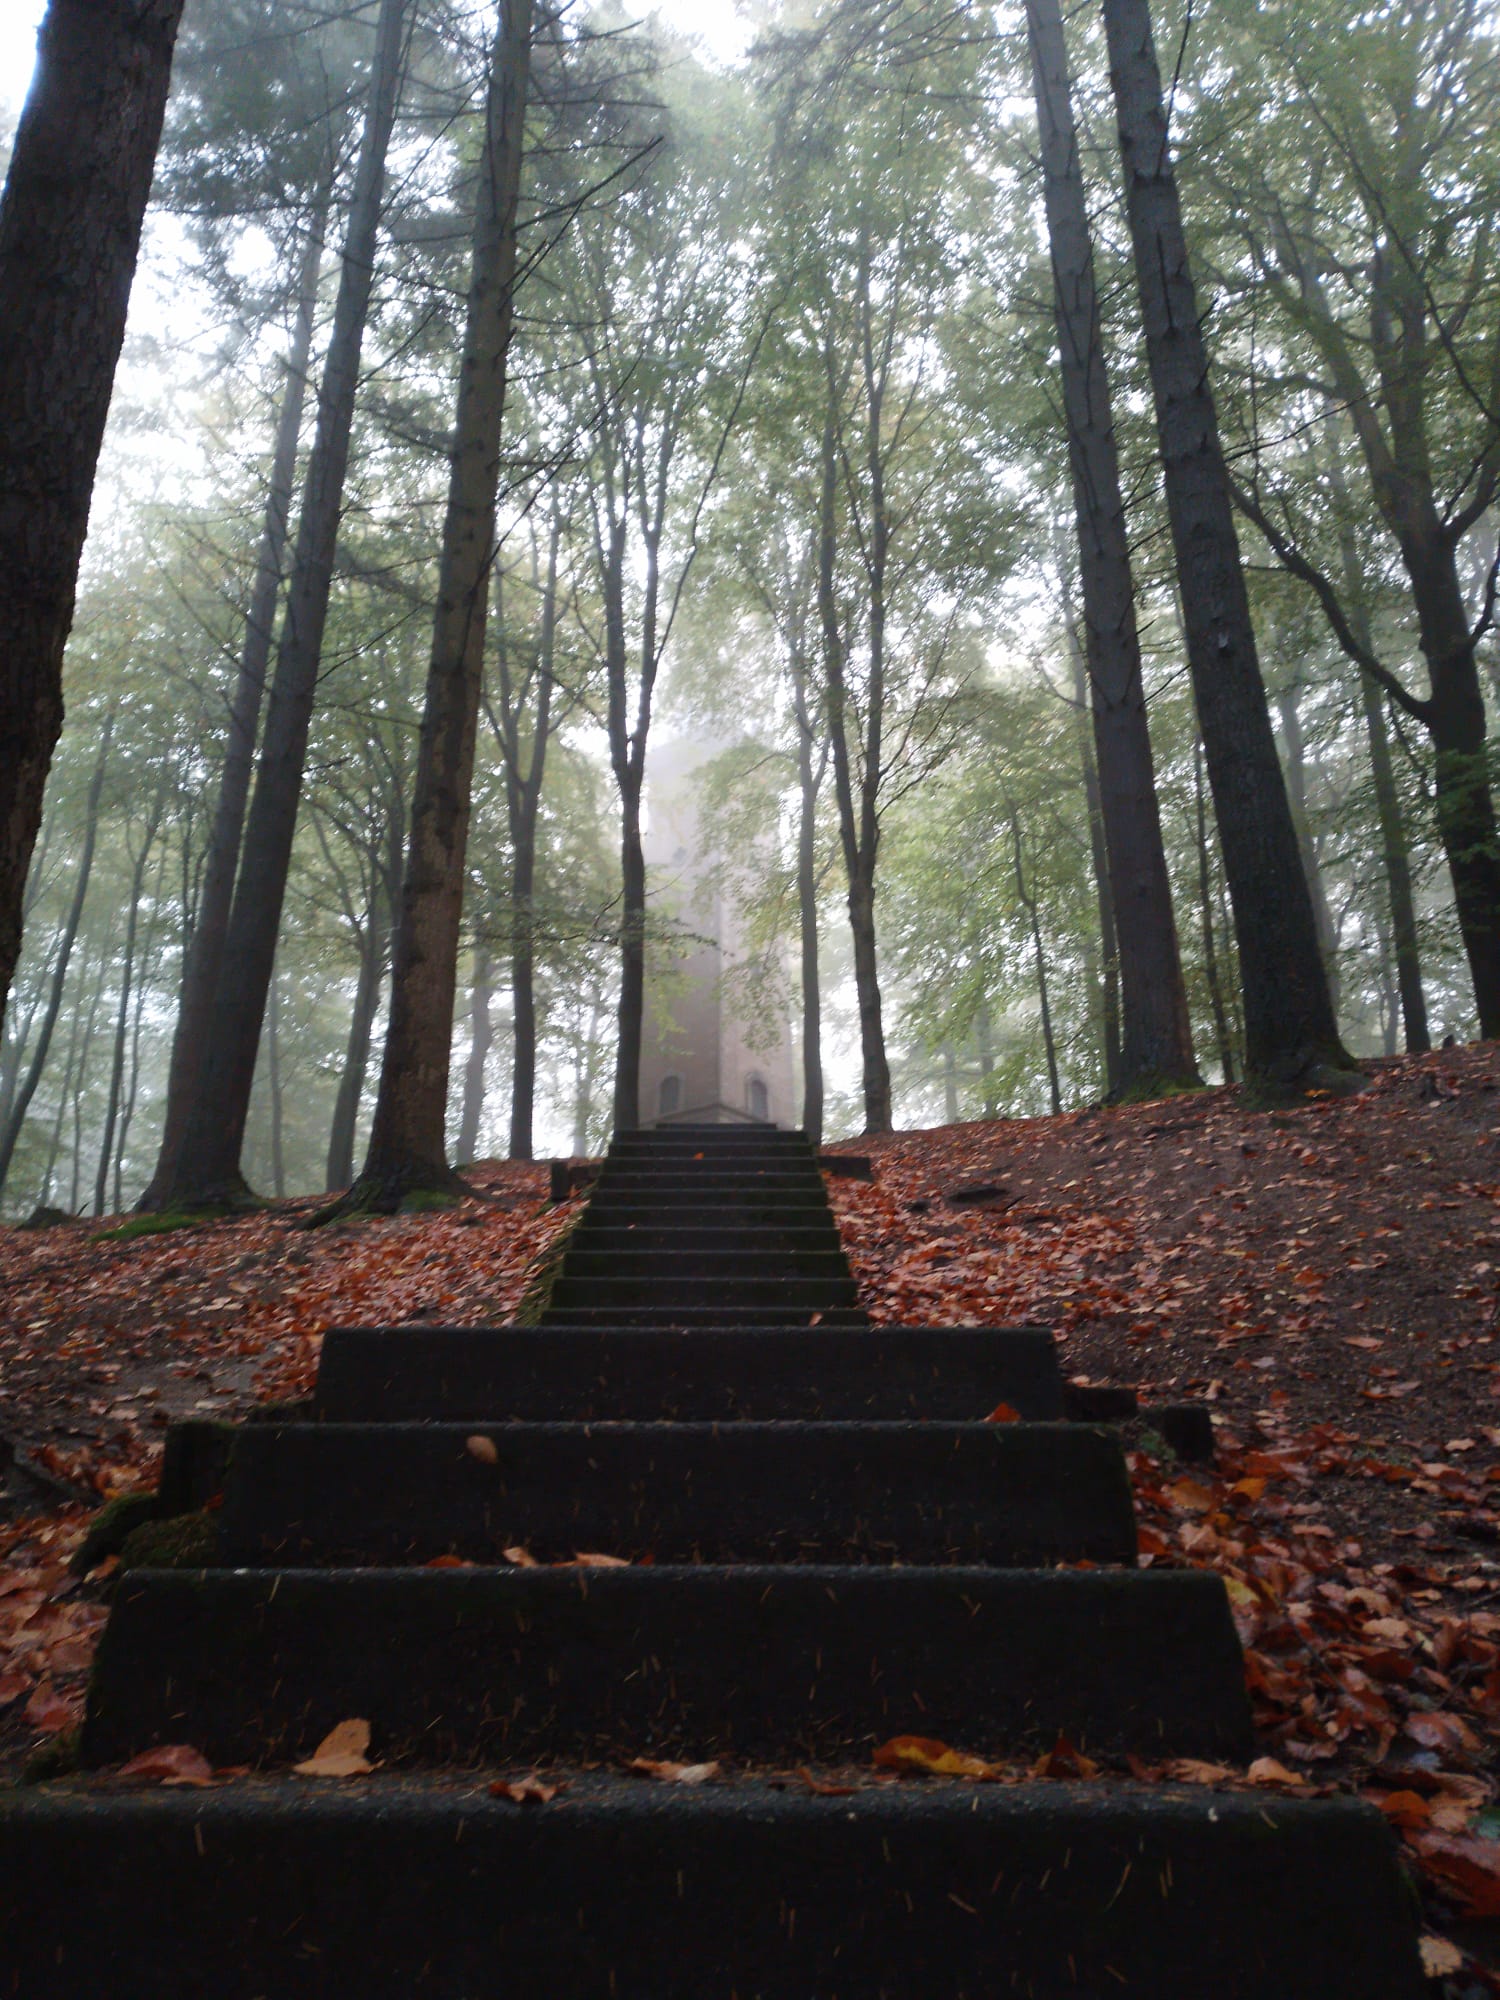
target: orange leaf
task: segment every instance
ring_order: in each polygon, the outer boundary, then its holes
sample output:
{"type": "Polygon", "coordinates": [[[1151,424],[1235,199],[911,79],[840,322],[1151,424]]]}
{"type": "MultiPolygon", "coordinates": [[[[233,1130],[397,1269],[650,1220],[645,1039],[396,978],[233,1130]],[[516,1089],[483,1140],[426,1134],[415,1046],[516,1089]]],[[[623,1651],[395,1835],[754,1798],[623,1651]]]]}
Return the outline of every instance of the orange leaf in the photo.
{"type": "Polygon", "coordinates": [[[1293,1772],[1273,1758],[1268,1756],[1255,1759],[1249,1767],[1247,1775],[1250,1783],[1257,1785],[1304,1787],[1309,1781],[1300,1774],[1293,1772]]]}
{"type": "Polygon", "coordinates": [[[806,1765],[797,1768],[797,1774],[811,1791],[821,1796],[839,1797],[855,1795],[858,1787],[831,1782],[818,1778],[806,1765]]]}
{"type": "Polygon", "coordinates": [[[1430,1824],[1431,1808],[1428,1801],[1415,1792],[1404,1790],[1388,1794],[1379,1801],[1381,1811],[1393,1826],[1403,1829],[1424,1829],[1430,1824]]]}
{"type": "Polygon", "coordinates": [[[33,1684],[29,1675],[19,1672],[0,1674],[0,1707],[5,1707],[18,1700],[30,1690],[33,1684]]]}
{"type": "Polygon", "coordinates": [[[576,1566],[599,1569],[611,1569],[632,1566],[627,1559],[600,1553],[576,1552],[570,1564],[564,1564],[559,1566],[576,1566]]]}
{"type": "Polygon", "coordinates": [[[484,1435],[472,1435],[466,1441],[466,1450],[470,1456],[480,1463],[492,1466],[499,1465],[499,1451],[493,1440],[484,1435]]]}
{"type": "Polygon", "coordinates": [[[531,1568],[540,1566],[536,1560],[524,1547],[515,1546],[502,1549],[503,1560],[512,1565],[523,1568],[531,1568]]]}
{"type": "Polygon", "coordinates": [[[1184,1477],[1165,1489],[1165,1497],[1175,1511],[1199,1513],[1211,1512],[1217,1503],[1215,1494],[1196,1480],[1184,1477]]]}
{"type": "Polygon", "coordinates": [[[311,1758],[295,1765],[293,1769],[299,1775],[322,1778],[344,1778],[369,1774],[374,1768],[365,1755],[370,1745],[371,1727],[367,1720],[352,1717],[340,1723],[324,1738],[311,1758]]]}
{"type": "Polygon", "coordinates": [[[899,1736],[878,1747],[873,1753],[873,1762],[878,1768],[920,1770],[940,1775],[982,1779],[999,1775],[997,1767],[973,1755],[952,1749],[941,1741],[914,1736],[899,1736]]]}
{"type": "Polygon", "coordinates": [[[1253,1477],[1240,1480],[1231,1487],[1231,1492],[1253,1501],[1259,1501],[1265,1493],[1268,1483],[1265,1477],[1253,1477]]]}
{"type": "Polygon", "coordinates": [[[1002,1401],[986,1417],[985,1422],[996,1424],[1008,1424],[1021,1422],[1020,1413],[1009,1403],[1002,1401]]]}
{"type": "Polygon", "coordinates": [[[34,1729],[54,1735],[70,1727],[78,1718],[77,1703],[57,1694],[49,1679],[44,1679],[34,1690],[23,1712],[25,1719],[34,1729]]]}
{"type": "Polygon", "coordinates": [[[1170,1780],[1195,1784],[1212,1785],[1234,1780],[1237,1775],[1233,1768],[1203,1760],[1183,1758],[1169,1760],[1164,1767],[1164,1775],[1170,1780]]]}
{"type": "Polygon", "coordinates": [[[628,1763],[627,1768],[633,1772],[664,1782],[692,1786],[702,1785],[719,1773],[721,1767],[717,1761],[698,1763],[684,1763],[636,1758],[628,1763]]]}
{"type": "Polygon", "coordinates": [[[566,1781],[549,1785],[535,1776],[517,1781],[496,1781],[489,1786],[490,1796],[505,1798],[519,1805],[550,1803],[562,1791],[566,1789],[566,1781]]]}
{"type": "Polygon", "coordinates": [[[1059,1733],[1057,1741],[1053,1748],[1031,1767],[1032,1777],[1051,1779],[1090,1778],[1098,1775],[1099,1765],[1081,1753],[1063,1733],[1059,1733]]]}
{"type": "Polygon", "coordinates": [[[444,1554],[429,1560],[423,1567],[438,1570],[474,1568],[474,1564],[454,1554],[444,1554]]]}
{"type": "Polygon", "coordinates": [[[157,1746],[140,1754],[121,1767],[120,1776],[155,1779],[167,1785],[199,1787],[211,1784],[214,1774],[211,1766],[198,1750],[186,1744],[157,1746]]]}

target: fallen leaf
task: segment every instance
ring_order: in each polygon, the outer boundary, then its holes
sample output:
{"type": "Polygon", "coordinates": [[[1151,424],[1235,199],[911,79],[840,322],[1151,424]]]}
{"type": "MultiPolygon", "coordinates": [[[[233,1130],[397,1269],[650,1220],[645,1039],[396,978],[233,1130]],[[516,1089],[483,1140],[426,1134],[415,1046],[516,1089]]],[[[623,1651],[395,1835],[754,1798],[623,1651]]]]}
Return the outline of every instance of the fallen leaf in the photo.
{"type": "Polygon", "coordinates": [[[25,1720],[36,1730],[51,1734],[57,1734],[77,1721],[79,1710],[77,1702],[66,1698],[56,1692],[49,1679],[44,1679],[34,1690],[23,1712],[25,1720]]]}
{"type": "Polygon", "coordinates": [[[212,1767],[199,1751],[189,1745],[177,1744],[156,1747],[139,1754],[124,1765],[118,1774],[123,1778],[136,1777],[158,1780],[166,1785],[201,1787],[211,1783],[214,1775],[212,1767]]]}
{"type": "Polygon", "coordinates": [[[1031,1776],[1035,1778],[1068,1779],[1092,1778],[1098,1775],[1099,1765],[1079,1751],[1063,1733],[1059,1733],[1055,1746],[1031,1767],[1031,1776]]]}
{"type": "Polygon", "coordinates": [[[375,1768],[366,1756],[371,1741],[371,1726],[365,1719],[351,1718],[340,1723],[324,1738],[311,1758],[297,1764],[293,1768],[298,1775],[322,1778],[344,1778],[369,1774],[375,1768]]]}
{"type": "Polygon", "coordinates": [[[872,1761],[878,1768],[920,1770],[935,1774],[980,1779],[990,1778],[999,1775],[997,1767],[978,1757],[953,1749],[941,1741],[914,1736],[901,1736],[889,1740],[874,1751],[872,1761]]]}
{"type": "Polygon", "coordinates": [[[1465,1962],[1465,1956],[1461,1949],[1449,1940],[1425,1934],[1420,1940],[1420,1953],[1424,1973],[1430,1979],[1445,1977],[1462,1972],[1465,1962]]]}
{"type": "Polygon", "coordinates": [[[579,1566],[587,1568],[608,1569],[628,1567],[632,1566],[627,1559],[605,1554],[586,1552],[576,1552],[570,1563],[561,1566],[579,1566]]]}
{"type": "Polygon", "coordinates": [[[423,1566],[428,1569],[441,1570],[474,1568],[473,1563],[453,1554],[444,1554],[431,1559],[423,1566]]]}
{"type": "Polygon", "coordinates": [[[1430,1824],[1431,1808],[1427,1800],[1409,1789],[1386,1794],[1379,1802],[1380,1810],[1392,1825],[1403,1830],[1425,1828],[1430,1824]]]}
{"type": "Polygon", "coordinates": [[[520,1805],[549,1803],[567,1788],[565,1781],[549,1785],[535,1776],[515,1781],[496,1780],[489,1787],[490,1796],[505,1798],[520,1805]]]}
{"type": "Polygon", "coordinates": [[[1215,1494],[1196,1480],[1184,1477],[1165,1489],[1166,1497],[1170,1505],[1177,1511],[1201,1513],[1213,1511],[1217,1503],[1215,1494]]]}
{"type": "Polygon", "coordinates": [[[1414,1832],[1409,1840],[1430,1875],[1437,1877],[1448,1891],[1456,1896],[1467,1915],[1486,1919],[1500,1916],[1500,1841],[1432,1832],[1414,1832]]]}
{"type": "Polygon", "coordinates": [[[1185,1758],[1169,1759],[1164,1767],[1164,1776],[1173,1781],[1205,1785],[1212,1785],[1235,1780],[1239,1775],[1230,1767],[1203,1760],[1185,1758]]]}
{"type": "Polygon", "coordinates": [[[33,1684],[31,1678],[27,1674],[17,1672],[0,1675],[0,1707],[5,1707],[18,1700],[30,1690],[33,1684]]]}
{"type": "Polygon", "coordinates": [[[716,1761],[697,1763],[683,1763],[637,1758],[628,1762],[627,1769],[659,1781],[690,1786],[702,1785],[717,1775],[721,1765],[716,1761]]]}
{"type": "Polygon", "coordinates": [[[499,1451],[493,1440],[484,1435],[472,1435],[466,1441],[466,1449],[469,1455],[477,1461],[490,1466],[499,1465],[499,1451]]]}
{"type": "Polygon", "coordinates": [[[1268,1756],[1256,1759],[1250,1764],[1247,1774],[1250,1783],[1255,1785],[1305,1787],[1309,1781],[1301,1774],[1293,1772],[1273,1758],[1268,1756]]]}
{"type": "Polygon", "coordinates": [[[858,1787],[840,1784],[820,1779],[806,1766],[798,1767],[797,1774],[811,1791],[821,1796],[840,1797],[854,1795],[858,1787]]]}
{"type": "Polygon", "coordinates": [[[502,1549],[503,1560],[512,1565],[523,1568],[532,1568],[540,1566],[537,1560],[524,1547],[515,1546],[502,1549]]]}
{"type": "Polygon", "coordinates": [[[1007,1402],[1001,1401],[985,1418],[986,1422],[994,1424],[1008,1424],[1021,1422],[1020,1412],[1007,1402]]]}

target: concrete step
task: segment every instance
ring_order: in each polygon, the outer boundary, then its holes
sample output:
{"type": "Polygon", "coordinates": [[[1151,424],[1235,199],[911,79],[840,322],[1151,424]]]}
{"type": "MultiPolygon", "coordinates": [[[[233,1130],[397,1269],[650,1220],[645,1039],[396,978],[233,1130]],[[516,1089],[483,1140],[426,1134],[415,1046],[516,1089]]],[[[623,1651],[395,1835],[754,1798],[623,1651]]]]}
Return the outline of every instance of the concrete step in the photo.
{"type": "Polygon", "coordinates": [[[813,1251],[843,1255],[841,1241],[831,1221],[819,1226],[770,1227],[757,1223],[732,1223],[710,1227],[697,1226],[695,1211],[694,1223],[663,1225],[658,1223],[622,1224],[595,1221],[586,1215],[569,1240],[567,1254],[613,1252],[688,1254],[704,1251],[755,1252],[764,1259],[813,1251]]]}
{"type": "Polygon", "coordinates": [[[815,1158],[811,1143],[805,1133],[763,1128],[699,1128],[668,1129],[617,1135],[610,1144],[608,1158],[684,1154],[719,1159],[751,1154],[815,1158]]]}
{"type": "Polygon", "coordinates": [[[694,1246],[675,1241],[667,1248],[598,1248],[588,1239],[573,1239],[569,1244],[560,1270],[567,1279],[644,1279],[673,1286],[684,1280],[719,1280],[729,1288],[725,1295],[737,1294],[744,1279],[762,1279],[769,1270],[775,1270],[775,1281],[830,1279],[852,1284],[849,1264],[841,1248],[726,1248],[716,1244],[694,1246]]]}
{"type": "Polygon", "coordinates": [[[1049,1421],[1062,1417],[1062,1382],[1053,1336],[1043,1328],[834,1328],[826,1320],[818,1328],[713,1328],[686,1332],[605,1327],[332,1329],[323,1342],[317,1389],[318,1412],[327,1420],[363,1422],[469,1420],[816,1420],[983,1419],[1003,1401],[1028,1420],[1049,1421]]]}
{"type": "Polygon", "coordinates": [[[446,1553],[493,1564],[517,1543],[544,1560],[566,1559],[579,1549],[662,1563],[877,1562],[1043,1567],[1074,1560],[1134,1565],[1136,1533],[1129,1479],[1118,1438],[1105,1431],[1076,1426],[956,1424],[578,1424],[486,1426],[413,1424],[246,1426],[236,1437],[219,1517],[222,1560],[230,1564],[420,1564],[446,1553]],[[474,1437],[487,1438],[497,1462],[474,1455],[474,1437]]]}
{"type": "Polygon", "coordinates": [[[902,1783],[835,1798],[754,1781],[692,1790],[579,1774],[551,1805],[525,1809],[489,1795],[486,1783],[376,1779],[345,1786],[243,1782],[222,1790],[81,1795],[66,1789],[0,1794],[0,1990],[21,2000],[153,2000],[166,1993],[229,2000],[512,2000],[521,1993],[587,2000],[1071,2000],[1423,2000],[1411,1896],[1380,1814],[1360,1804],[1085,1786],[975,1787],[902,1783]]]}
{"type": "Polygon", "coordinates": [[[630,1184],[656,1190],[708,1187],[729,1192],[787,1189],[811,1193],[826,1200],[827,1190],[813,1164],[774,1163],[763,1165],[663,1160],[657,1161],[606,1162],[596,1185],[613,1191],[630,1184]]]}
{"type": "Polygon", "coordinates": [[[343,1718],[369,1719],[377,1756],[397,1766],[646,1755],[784,1761],[861,1759],[892,1734],[918,1732],[988,1753],[1051,1745],[1060,1730],[1088,1750],[1240,1759],[1252,1748],[1242,1659],[1222,1582],[1208,1573],[844,1567],[655,1567],[620,1568],[130,1571],[120,1579],[94,1666],[82,1743],[87,1765],[109,1764],[186,1735],[216,1765],[266,1766],[304,1756],[343,1718]]]}
{"type": "Polygon", "coordinates": [[[546,1327],[659,1329],[681,1332],[752,1327],[817,1329],[866,1327],[870,1316],[860,1307],[784,1308],[773,1306],[679,1306],[655,1307],[642,1306],[627,1308],[615,1306],[550,1310],[544,1316],[546,1327]]]}
{"type": "Polygon", "coordinates": [[[550,1293],[552,1307],[564,1311],[574,1308],[611,1311],[645,1307],[660,1311],[684,1306],[717,1310],[717,1298],[727,1305],[768,1311],[771,1318],[829,1307],[857,1305],[859,1296],[852,1276],[832,1270],[804,1278],[745,1274],[725,1278],[696,1276],[689,1271],[644,1270],[637,1274],[575,1275],[566,1261],[550,1293]]]}
{"type": "Polygon", "coordinates": [[[672,1231],[683,1230],[725,1229],[776,1232],[813,1230],[837,1232],[826,1202],[777,1203],[757,1200],[738,1203],[700,1201],[664,1203],[637,1197],[595,1198],[584,1211],[577,1226],[580,1233],[602,1228],[649,1227],[672,1231]]]}

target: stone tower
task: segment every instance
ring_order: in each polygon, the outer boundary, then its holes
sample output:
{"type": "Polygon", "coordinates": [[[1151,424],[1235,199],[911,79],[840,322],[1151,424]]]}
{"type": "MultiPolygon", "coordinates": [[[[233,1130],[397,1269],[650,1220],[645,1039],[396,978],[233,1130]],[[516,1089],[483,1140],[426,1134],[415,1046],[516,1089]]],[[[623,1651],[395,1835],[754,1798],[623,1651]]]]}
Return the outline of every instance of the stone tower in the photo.
{"type": "Polygon", "coordinates": [[[752,1049],[749,1024],[738,1018],[725,977],[741,956],[743,941],[737,916],[711,880],[714,857],[700,831],[695,777],[717,750],[677,739],[653,748],[645,845],[652,903],[676,922],[683,934],[679,952],[655,941],[649,956],[641,1074],[641,1119],[645,1126],[680,1124],[768,1124],[790,1128],[798,1122],[799,1101],[788,1022],[778,1016],[774,1041],[767,1047],[766,1024],[758,1021],[752,1049]]]}

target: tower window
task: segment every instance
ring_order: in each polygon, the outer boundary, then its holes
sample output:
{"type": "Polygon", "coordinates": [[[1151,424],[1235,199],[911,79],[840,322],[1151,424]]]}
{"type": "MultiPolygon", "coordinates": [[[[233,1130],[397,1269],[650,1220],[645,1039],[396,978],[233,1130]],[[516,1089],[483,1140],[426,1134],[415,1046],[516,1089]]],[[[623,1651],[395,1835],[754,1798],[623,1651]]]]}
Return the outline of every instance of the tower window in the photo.
{"type": "Polygon", "coordinates": [[[747,1083],[747,1106],[751,1117],[769,1123],[770,1111],[768,1087],[760,1076],[751,1076],[747,1083]]]}

